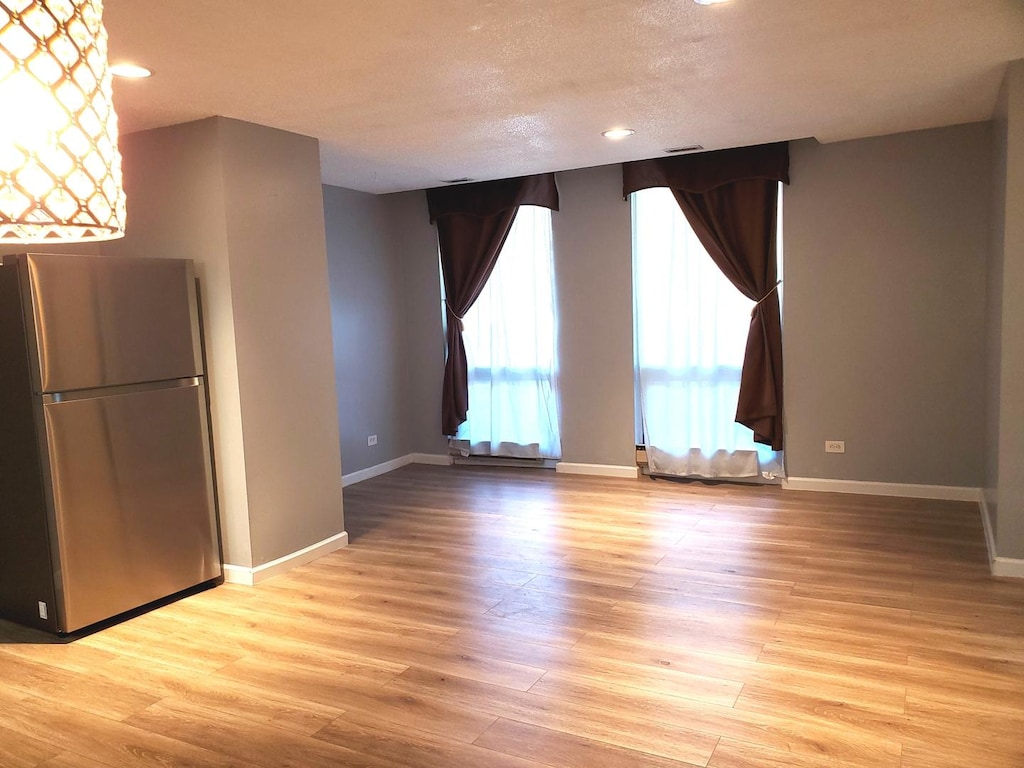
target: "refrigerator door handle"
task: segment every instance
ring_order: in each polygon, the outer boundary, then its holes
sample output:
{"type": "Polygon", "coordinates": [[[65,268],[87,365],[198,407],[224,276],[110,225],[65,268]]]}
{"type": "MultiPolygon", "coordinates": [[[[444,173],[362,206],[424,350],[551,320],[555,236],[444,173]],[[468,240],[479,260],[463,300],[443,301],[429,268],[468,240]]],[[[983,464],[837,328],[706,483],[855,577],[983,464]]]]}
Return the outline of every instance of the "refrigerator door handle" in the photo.
{"type": "Polygon", "coordinates": [[[110,396],[168,389],[199,387],[202,382],[202,377],[194,376],[183,378],[137,384],[60,392],[44,393],[41,398],[43,404],[48,404],[91,399],[110,396]]]}

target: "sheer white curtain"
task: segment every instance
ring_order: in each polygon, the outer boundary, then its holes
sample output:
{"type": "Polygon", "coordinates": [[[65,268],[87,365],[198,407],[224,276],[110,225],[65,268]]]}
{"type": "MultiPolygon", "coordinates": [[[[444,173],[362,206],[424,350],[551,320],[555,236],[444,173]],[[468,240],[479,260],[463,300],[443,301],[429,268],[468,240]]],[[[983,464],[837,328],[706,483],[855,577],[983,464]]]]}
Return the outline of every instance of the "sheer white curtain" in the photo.
{"type": "Polygon", "coordinates": [[[483,292],[464,318],[464,340],[468,361],[469,409],[467,421],[460,427],[455,444],[463,453],[528,458],[561,458],[557,377],[556,324],[551,216],[550,209],[522,205],[483,292]]]}
{"type": "Polygon", "coordinates": [[[632,194],[635,312],[635,343],[638,420],[652,473],[672,475],[731,478],[758,477],[772,478],[782,476],[782,453],[753,442],[753,431],[734,422],[745,346],[753,302],[745,298],[722,274],[697,239],[669,189],[653,188],[632,194]]]}

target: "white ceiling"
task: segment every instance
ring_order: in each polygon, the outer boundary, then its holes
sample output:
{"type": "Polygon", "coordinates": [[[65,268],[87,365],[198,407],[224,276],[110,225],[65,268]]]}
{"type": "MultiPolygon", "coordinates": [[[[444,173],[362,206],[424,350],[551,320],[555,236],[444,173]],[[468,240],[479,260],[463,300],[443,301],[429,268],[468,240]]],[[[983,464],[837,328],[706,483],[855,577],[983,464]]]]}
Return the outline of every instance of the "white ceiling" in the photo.
{"type": "Polygon", "coordinates": [[[155,71],[150,80],[115,83],[115,101],[125,133],[219,114],[319,138],[324,183],[377,193],[439,186],[441,180],[464,177],[478,180],[598,165],[661,155],[665,148],[696,144],[712,149],[813,136],[825,142],[990,119],[1006,62],[1024,57],[1024,2],[1020,0],[734,0],[718,6],[700,6],[689,0],[291,0],[105,0],[111,60],[133,60],[155,71]],[[599,132],[614,126],[634,127],[636,135],[619,143],[605,140],[599,132]]]}

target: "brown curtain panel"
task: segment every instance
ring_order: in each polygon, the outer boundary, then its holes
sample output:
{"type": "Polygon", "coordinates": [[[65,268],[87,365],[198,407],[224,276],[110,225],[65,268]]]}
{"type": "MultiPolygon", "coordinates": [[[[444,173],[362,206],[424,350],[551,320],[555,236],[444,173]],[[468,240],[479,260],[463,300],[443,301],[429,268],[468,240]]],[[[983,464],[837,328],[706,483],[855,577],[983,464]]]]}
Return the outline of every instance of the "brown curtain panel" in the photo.
{"type": "Polygon", "coordinates": [[[446,355],[441,402],[442,434],[453,436],[466,419],[468,411],[468,367],[462,335],[462,319],[481,293],[492,272],[520,205],[537,205],[558,211],[558,196],[553,173],[534,176],[432,189],[426,192],[431,221],[437,226],[447,311],[446,355]]]}
{"type": "Polygon", "coordinates": [[[781,320],[777,289],[776,244],[778,181],[788,183],[788,144],[783,143],[630,163],[623,165],[624,196],[640,189],[658,186],[669,187],[701,242],[722,272],[746,297],[756,302],[751,318],[741,376],[736,421],[753,430],[755,441],[783,450],[783,365],[781,320]]]}

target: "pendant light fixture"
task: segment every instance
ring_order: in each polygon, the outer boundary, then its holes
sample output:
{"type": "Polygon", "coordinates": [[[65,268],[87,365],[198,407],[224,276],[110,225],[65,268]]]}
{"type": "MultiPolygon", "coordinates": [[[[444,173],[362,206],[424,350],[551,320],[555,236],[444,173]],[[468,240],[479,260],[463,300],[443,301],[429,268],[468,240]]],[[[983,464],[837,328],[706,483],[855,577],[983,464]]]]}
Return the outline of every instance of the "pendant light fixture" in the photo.
{"type": "Polygon", "coordinates": [[[117,119],[112,102],[112,80],[107,61],[107,38],[102,22],[102,0],[0,0],[0,244],[97,241],[124,236],[125,203],[117,138],[117,119]]]}

